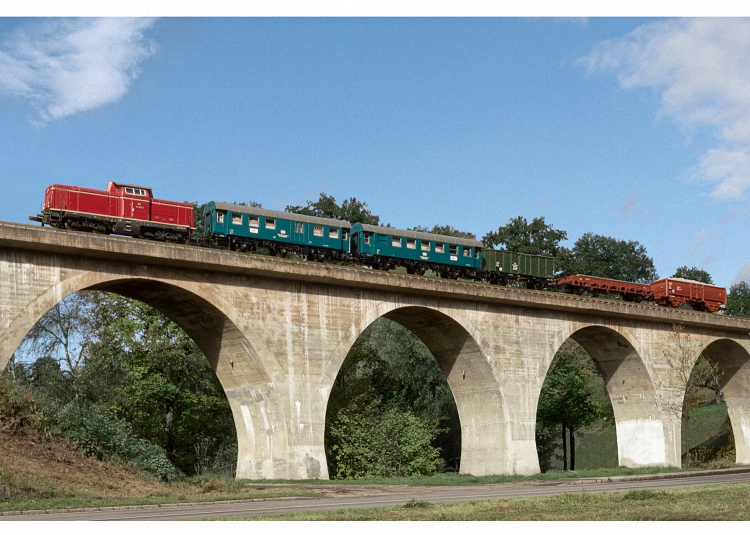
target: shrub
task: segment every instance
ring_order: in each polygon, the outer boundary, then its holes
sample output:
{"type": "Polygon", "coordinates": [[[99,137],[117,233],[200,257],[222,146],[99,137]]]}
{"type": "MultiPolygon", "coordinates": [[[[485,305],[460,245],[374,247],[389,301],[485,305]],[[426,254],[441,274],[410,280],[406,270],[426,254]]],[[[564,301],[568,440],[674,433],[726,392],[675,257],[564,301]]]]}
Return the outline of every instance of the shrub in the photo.
{"type": "Polygon", "coordinates": [[[330,430],[331,441],[329,458],[333,458],[332,475],[338,479],[350,479],[366,477],[399,477],[419,475],[430,475],[436,473],[443,463],[440,457],[440,449],[431,445],[435,438],[442,430],[438,428],[437,420],[421,417],[392,408],[380,413],[381,402],[379,398],[368,403],[361,396],[351,406],[340,411],[330,430]]]}
{"type": "Polygon", "coordinates": [[[67,406],[63,412],[65,418],[61,420],[60,434],[71,439],[79,448],[101,460],[111,457],[115,457],[132,464],[150,473],[163,480],[169,480],[175,477],[177,472],[173,464],[168,460],[165,450],[145,439],[139,438],[132,435],[126,423],[111,418],[99,413],[90,411],[74,406],[67,406]]]}

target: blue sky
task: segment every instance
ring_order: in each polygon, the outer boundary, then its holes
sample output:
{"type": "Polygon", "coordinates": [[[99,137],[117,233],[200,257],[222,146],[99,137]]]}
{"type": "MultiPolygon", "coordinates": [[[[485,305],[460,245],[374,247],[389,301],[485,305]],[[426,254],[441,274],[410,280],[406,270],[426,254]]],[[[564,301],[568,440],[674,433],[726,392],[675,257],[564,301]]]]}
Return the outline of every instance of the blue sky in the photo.
{"type": "Polygon", "coordinates": [[[185,200],[258,201],[271,210],[317,198],[322,190],[340,201],[354,196],[395,227],[447,224],[482,235],[516,216],[538,217],[568,232],[570,247],[585,231],[642,243],[654,261],[660,276],[670,276],[681,264],[706,269],[720,286],[750,279],[748,228],[750,218],[750,19],[589,18],[541,18],[260,18],[54,19],[0,18],[0,220],[20,222],[37,213],[47,184],[63,183],[103,189],[112,180],[151,186],[158,198],[185,200]]]}

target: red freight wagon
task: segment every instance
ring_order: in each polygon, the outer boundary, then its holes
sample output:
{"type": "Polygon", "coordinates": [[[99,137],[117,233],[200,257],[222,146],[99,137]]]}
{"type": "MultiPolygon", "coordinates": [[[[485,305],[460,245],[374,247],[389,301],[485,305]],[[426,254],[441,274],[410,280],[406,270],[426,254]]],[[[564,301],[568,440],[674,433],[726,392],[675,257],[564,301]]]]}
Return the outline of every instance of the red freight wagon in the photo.
{"type": "Polygon", "coordinates": [[[581,275],[572,275],[555,280],[557,287],[569,293],[576,293],[580,295],[587,291],[592,295],[606,294],[618,294],[622,296],[623,300],[639,302],[650,297],[651,290],[648,284],[643,284],[597,277],[593,277],[581,275]]]}
{"type": "Polygon", "coordinates": [[[725,305],[727,296],[725,288],[679,278],[666,278],[652,282],[650,286],[655,303],[668,305],[674,307],[679,307],[685,304],[689,305],[694,309],[715,312],[725,305]]]}
{"type": "Polygon", "coordinates": [[[113,182],[109,183],[106,191],[54,184],[48,187],[45,193],[42,213],[28,218],[54,227],[108,234],[118,234],[174,242],[186,242],[194,226],[193,205],[186,203],[154,199],[151,188],[113,182]]]}

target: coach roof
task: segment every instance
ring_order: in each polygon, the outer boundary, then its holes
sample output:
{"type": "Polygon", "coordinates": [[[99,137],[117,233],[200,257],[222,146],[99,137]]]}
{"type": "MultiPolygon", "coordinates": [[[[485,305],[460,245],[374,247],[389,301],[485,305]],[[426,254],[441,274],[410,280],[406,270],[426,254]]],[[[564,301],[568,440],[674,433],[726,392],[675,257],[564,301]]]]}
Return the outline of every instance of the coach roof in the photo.
{"type": "Polygon", "coordinates": [[[271,210],[254,207],[213,201],[217,210],[222,210],[253,215],[276,218],[327,226],[332,226],[341,228],[350,229],[351,225],[348,221],[342,220],[330,219],[287,212],[271,210]]]}
{"type": "Polygon", "coordinates": [[[385,227],[363,224],[359,224],[365,232],[369,232],[394,236],[412,238],[461,245],[471,247],[483,248],[483,244],[480,241],[438,234],[428,233],[406,230],[402,230],[390,227],[385,227]]]}

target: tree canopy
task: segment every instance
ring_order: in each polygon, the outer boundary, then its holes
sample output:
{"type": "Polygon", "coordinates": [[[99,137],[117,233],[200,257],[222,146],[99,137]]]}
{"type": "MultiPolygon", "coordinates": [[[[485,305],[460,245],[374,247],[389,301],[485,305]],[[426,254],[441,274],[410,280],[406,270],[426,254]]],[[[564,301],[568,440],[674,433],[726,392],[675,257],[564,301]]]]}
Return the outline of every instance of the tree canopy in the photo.
{"type": "MultiPolygon", "coordinates": [[[[574,431],[612,414],[606,390],[593,361],[583,348],[570,339],[558,350],[548,371],[540,395],[537,411],[537,439],[541,465],[549,467],[552,448],[547,444],[553,436],[551,429],[561,425],[563,445],[563,455],[566,456],[566,430],[570,434],[570,469],[575,470],[575,453],[574,431]]],[[[564,458],[564,467],[568,460],[564,458]]]]}
{"type": "Polygon", "coordinates": [[[422,232],[469,239],[476,239],[476,235],[473,233],[459,230],[450,225],[436,225],[431,228],[427,227],[418,226],[408,229],[417,232],[422,232]]]}
{"type": "Polygon", "coordinates": [[[379,216],[375,215],[367,208],[367,204],[358,200],[353,197],[342,202],[341,205],[337,204],[335,198],[322,192],[318,200],[314,201],[308,200],[306,206],[294,206],[290,205],[286,206],[285,211],[293,213],[318,217],[348,221],[353,224],[360,223],[374,225],[378,225],[380,220],[379,216]]]}
{"type": "Polygon", "coordinates": [[[579,274],[640,283],[647,283],[656,280],[658,276],[652,260],[648,255],[645,247],[636,241],[627,241],[594,234],[589,232],[584,235],[576,241],[572,249],[562,248],[558,261],[558,265],[561,270],[561,276],[565,276],[579,274]]]}
{"type": "Polygon", "coordinates": [[[725,309],[725,313],[731,316],[750,317],[750,285],[744,281],[741,281],[736,284],[732,285],[727,296],[727,301],[725,309]]]}
{"type": "Polygon", "coordinates": [[[694,267],[680,266],[671,277],[673,278],[680,278],[699,282],[714,285],[711,275],[704,270],[694,267]]]}
{"type": "Polygon", "coordinates": [[[484,246],[490,248],[498,245],[509,251],[530,254],[556,256],[560,250],[559,243],[567,238],[567,231],[554,229],[552,225],[546,223],[544,217],[534,218],[530,224],[522,215],[509,220],[508,224],[502,226],[495,232],[490,231],[482,239],[484,246]]]}
{"type": "Polygon", "coordinates": [[[24,359],[14,356],[13,377],[59,406],[64,406],[67,414],[88,430],[68,429],[67,433],[75,440],[89,445],[96,443],[95,451],[112,438],[101,437],[129,433],[156,446],[158,451],[165,453],[170,462],[185,473],[192,474],[198,462],[196,444],[207,438],[213,447],[210,454],[214,458],[227,452],[231,466],[236,460],[236,435],[231,411],[221,385],[207,360],[194,342],[176,324],[148,305],[113,294],[97,292],[80,292],[65,299],[43,317],[21,346],[21,352],[34,360],[28,365],[23,364],[24,359]]]}
{"type": "Polygon", "coordinates": [[[410,475],[433,473],[443,465],[443,461],[458,457],[460,452],[460,427],[455,401],[445,378],[431,353],[417,337],[397,323],[381,318],[373,323],[356,341],[340,369],[330,395],[326,415],[325,445],[331,478],[410,475]]]}

